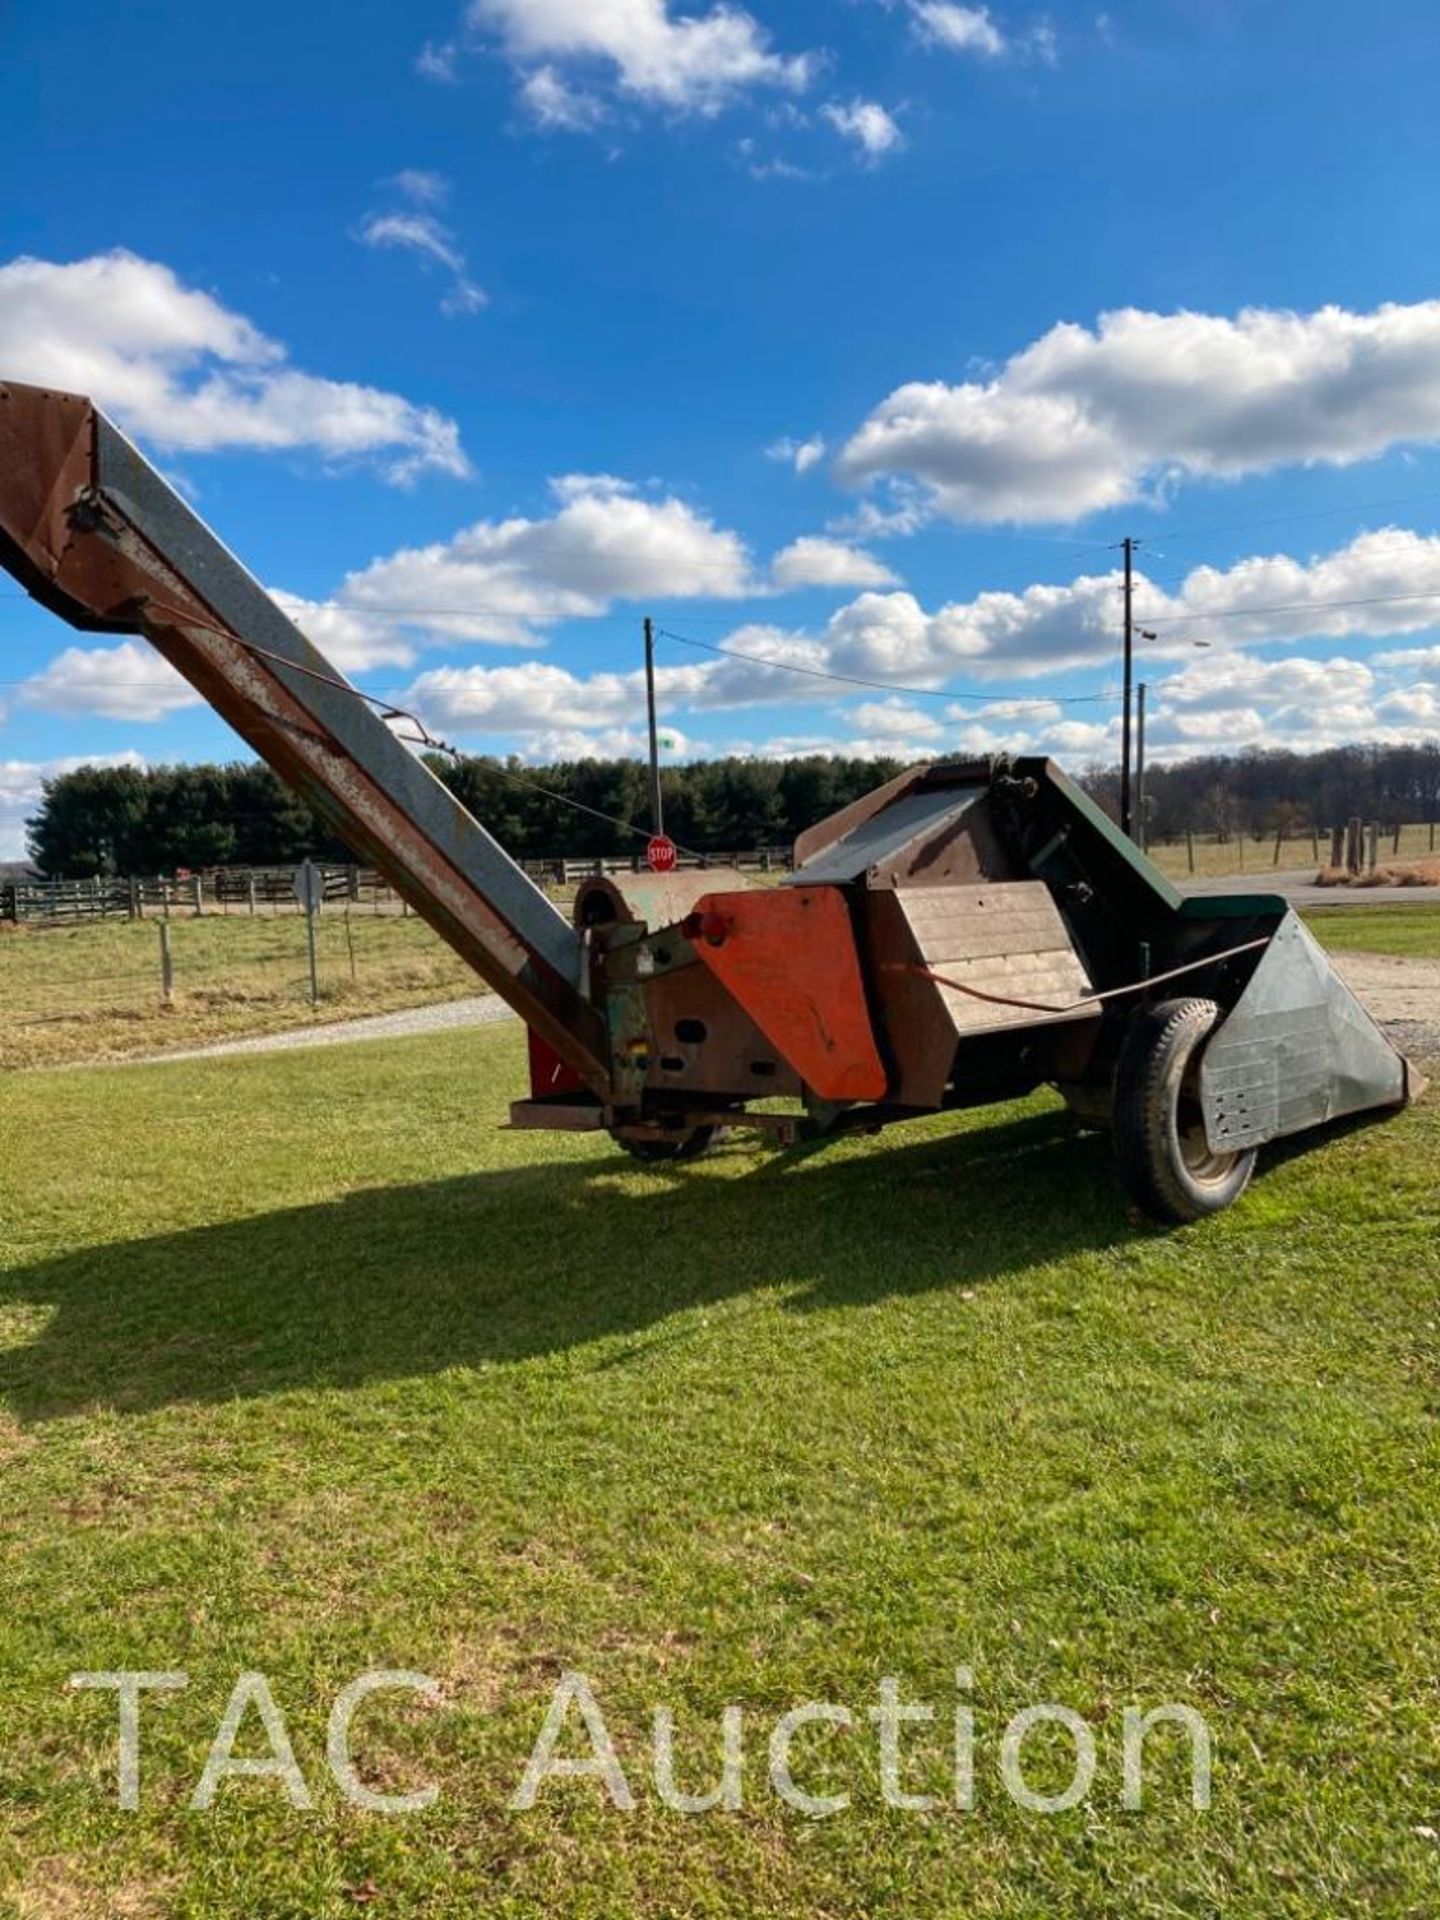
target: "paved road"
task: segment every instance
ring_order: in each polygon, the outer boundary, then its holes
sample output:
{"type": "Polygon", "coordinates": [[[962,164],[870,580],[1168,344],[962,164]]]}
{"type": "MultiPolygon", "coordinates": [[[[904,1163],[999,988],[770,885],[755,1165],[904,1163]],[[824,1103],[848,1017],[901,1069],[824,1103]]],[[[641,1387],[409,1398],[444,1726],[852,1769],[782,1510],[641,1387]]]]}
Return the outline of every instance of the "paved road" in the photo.
{"type": "Polygon", "coordinates": [[[1418,887],[1319,887],[1314,884],[1315,868],[1296,870],[1271,870],[1227,876],[1174,881],[1183,894],[1197,896],[1246,893],[1279,894],[1296,907],[1367,907],[1404,904],[1414,906],[1426,904],[1440,906],[1440,886],[1418,887]]]}

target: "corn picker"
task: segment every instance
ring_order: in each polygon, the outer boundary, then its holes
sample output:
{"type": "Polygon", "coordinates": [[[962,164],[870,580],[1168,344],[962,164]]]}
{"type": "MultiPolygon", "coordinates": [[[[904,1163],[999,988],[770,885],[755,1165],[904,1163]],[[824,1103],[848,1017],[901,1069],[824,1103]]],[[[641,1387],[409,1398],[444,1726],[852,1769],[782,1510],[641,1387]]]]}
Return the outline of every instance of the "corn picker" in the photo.
{"type": "Polygon", "coordinates": [[[1052,761],[1030,757],[915,768],[801,835],[785,883],[762,886],[724,868],[595,878],[580,887],[570,922],[377,712],[336,670],[105,415],[82,396],[0,385],[0,559],[35,598],[83,631],[144,636],[359,855],[373,863],[528,1026],[531,1088],[511,1109],[514,1127],[602,1131],[639,1160],[685,1162],[737,1125],[764,1130],[781,1144],[1019,1096],[1048,1083],[1086,1120],[1112,1129],[1119,1170],[1137,1205],[1161,1222],[1188,1222],[1227,1206],[1248,1184],[1260,1146],[1350,1114],[1402,1108],[1424,1084],[1347,989],[1297,916],[1275,896],[1184,899],[1052,761]]]}

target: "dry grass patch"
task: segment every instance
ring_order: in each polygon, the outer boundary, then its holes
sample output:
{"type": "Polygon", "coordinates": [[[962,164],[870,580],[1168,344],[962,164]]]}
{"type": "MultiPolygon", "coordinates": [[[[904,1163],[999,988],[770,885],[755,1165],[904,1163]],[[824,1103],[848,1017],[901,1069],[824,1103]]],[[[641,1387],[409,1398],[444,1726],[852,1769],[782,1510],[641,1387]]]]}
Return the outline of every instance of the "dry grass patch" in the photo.
{"type": "Polygon", "coordinates": [[[1405,864],[1387,863],[1358,874],[1351,873],[1348,869],[1328,866],[1317,872],[1315,884],[1326,888],[1421,887],[1440,886],[1440,858],[1405,864]]]}

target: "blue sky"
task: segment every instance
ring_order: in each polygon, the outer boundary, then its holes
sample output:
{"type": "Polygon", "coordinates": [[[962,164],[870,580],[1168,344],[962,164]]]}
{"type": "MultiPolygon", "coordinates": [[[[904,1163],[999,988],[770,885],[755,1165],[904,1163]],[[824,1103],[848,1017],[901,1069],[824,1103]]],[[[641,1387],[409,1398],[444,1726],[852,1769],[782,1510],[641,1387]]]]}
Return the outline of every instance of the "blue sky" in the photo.
{"type": "MultiPolygon", "coordinates": [[[[461,745],[537,758],[638,746],[640,617],[749,658],[662,643],[665,714],[680,754],[853,746],[911,754],[1041,745],[1079,765],[1114,752],[1117,539],[1139,536],[1156,752],[1440,734],[1440,117],[1433,112],[1440,15],[1422,0],[1359,13],[1329,0],[1183,0],[1042,10],[930,0],[756,0],[745,10],[679,0],[505,0],[332,8],[10,3],[0,125],[0,376],[84,387],[133,432],[224,537],[361,684],[405,696],[461,745]]],[[[0,600],[0,853],[12,854],[42,771],[84,755],[169,760],[234,753],[235,739],[143,648],[82,639],[13,595],[0,600]]]]}

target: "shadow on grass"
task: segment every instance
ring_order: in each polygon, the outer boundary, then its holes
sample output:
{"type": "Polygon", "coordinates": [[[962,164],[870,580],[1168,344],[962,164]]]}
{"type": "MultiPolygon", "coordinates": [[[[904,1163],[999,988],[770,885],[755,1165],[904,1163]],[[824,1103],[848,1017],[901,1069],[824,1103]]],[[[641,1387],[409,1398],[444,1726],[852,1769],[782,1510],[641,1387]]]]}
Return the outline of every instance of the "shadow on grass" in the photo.
{"type": "Polygon", "coordinates": [[[635,1176],[627,1161],[577,1148],[575,1158],[409,1186],[367,1190],[337,1201],[58,1257],[0,1279],[0,1302],[25,1301],[49,1312],[38,1338],[0,1354],[0,1388],[17,1418],[40,1422],[103,1404],[122,1411],[423,1375],[456,1366],[530,1359],[647,1328],[674,1312],[774,1285],[790,1311],[852,1306],[937,1288],[974,1286],[1128,1236],[1125,1206],[1099,1140],[1076,1134],[1065,1114],[1045,1111],[906,1145],[893,1135],[879,1151],[837,1150],[802,1163],[774,1155],[736,1178],[723,1161],[635,1176]]]}

